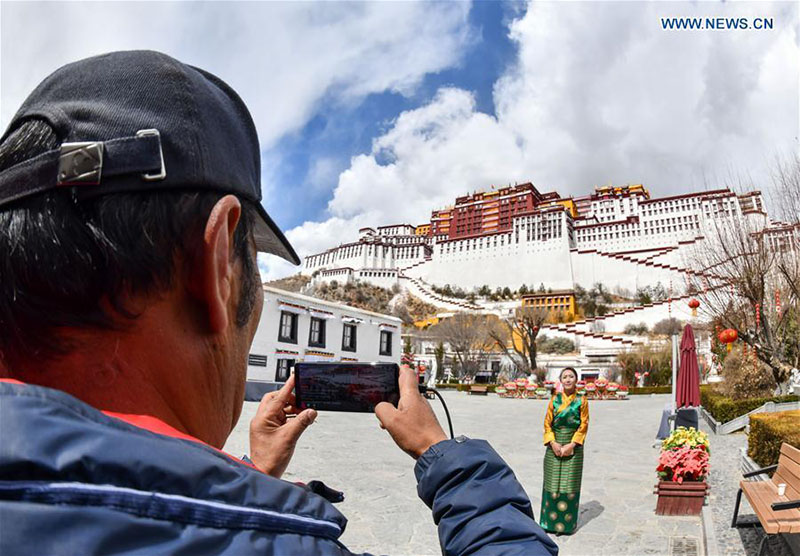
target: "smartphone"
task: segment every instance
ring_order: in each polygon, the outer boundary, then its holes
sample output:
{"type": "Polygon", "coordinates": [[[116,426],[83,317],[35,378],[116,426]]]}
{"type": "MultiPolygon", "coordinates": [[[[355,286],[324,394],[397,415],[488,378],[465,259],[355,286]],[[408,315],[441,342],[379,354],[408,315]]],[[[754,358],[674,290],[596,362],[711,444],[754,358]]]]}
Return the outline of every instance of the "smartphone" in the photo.
{"type": "Polygon", "coordinates": [[[397,406],[400,397],[399,386],[399,366],[394,363],[311,362],[310,362],[297,362],[295,366],[295,389],[296,407],[300,409],[313,408],[317,410],[352,412],[374,412],[375,405],[385,401],[397,406]]]}

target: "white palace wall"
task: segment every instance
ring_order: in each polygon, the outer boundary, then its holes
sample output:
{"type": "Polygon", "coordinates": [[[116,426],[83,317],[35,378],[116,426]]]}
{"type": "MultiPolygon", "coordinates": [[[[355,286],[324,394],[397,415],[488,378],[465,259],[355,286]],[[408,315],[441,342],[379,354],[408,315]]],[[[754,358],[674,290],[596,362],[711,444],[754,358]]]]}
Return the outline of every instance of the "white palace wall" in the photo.
{"type": "Polygon", "coordinates": [[[570,253],[573,272],[574,282],[587,289],[598,283],[602,283],[608,291],[612,291],[617,288],[627,289],[631,293],[635,293],[639,288],[656,284],[660,282],[667,289],[670,279],[676,287],[678,283],[683,284],[683,278],[678,272],[651,266],[647,266],[611,257],[594,252],[588,253],[581,253],[576,250],[570,253]]]}
{"type": "Polygon", "coordinates": [[[572,273],[570,255],[565,238],[537,243],[529,242],[511,243],[511,234],[505,234],[504,241],[490,248],[462,250],[457,249],[463,241],[452,241],[450,252],[442,250],[444,244],[436,244],[433,260],[421,266],[419,274],[425,281],[436,285],[455,284],[465,289],[477,288],[486,285],[493,289],[506,286],[515,290],[523,284],[538,286],[541,282],[554,289],[567,289],[572,287],[572,273]]]}

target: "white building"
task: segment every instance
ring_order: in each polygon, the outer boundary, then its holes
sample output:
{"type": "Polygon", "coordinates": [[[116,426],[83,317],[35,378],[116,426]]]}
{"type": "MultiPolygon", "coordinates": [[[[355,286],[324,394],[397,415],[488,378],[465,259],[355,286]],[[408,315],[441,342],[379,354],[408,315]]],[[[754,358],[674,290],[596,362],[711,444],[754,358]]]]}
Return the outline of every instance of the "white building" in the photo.
{"type": "MultiPolygon", "coordinates": [[[[557,192],[541,193],[530,183],[458,197],[453,206],[432,212],[430,221],[415,227],[407,224],[361,229],[357,240],[305,258],[302,272],[317,281],[363,281],[387,288],[398,285],[423,300],[451,312],[487,308],[434,293],[433,287],[449,284],[469,291],[480,287],[517,289],[522,285],[560,289],[589,288],[600,282],[610,291],[626,291],[633,295],[639,289],[661,284],[674,302],[642,307],[635,315],[626,313],[604,324],[622,328],[629,318],[655,322],[685,309],[687,284],[692,283],[712,287],[716,281],[712,270],[695,268],[699,253],[709,248],[716,231],[739,219],[746,220],[751,231],[763,231],[773,244],[779,244],[787,226],[769,221],[760,191],[739,194],[726,188],[653,199],[642,185],[597,187],[592,194],[581,197],[561,197],[557,192]]],[[[566,334],[581,340],[573,331],[561,327],[566,334]]],[[[594,338],[599,343],[611,341],[601,335],[594,338]]],[[[577,327],[586,333],[593,322],[577,327]]]]}
{"type": "Polygon", "coordinates": [[[246,400],[257,400],[266,392],[275,389],[288,379],[295,362],[306,361],[399,362],[401,353],[400,333],[402,321],[395,317],[372,312],[299,294],[264,286],[264,306],[249,356],[246,400]]]}
{"type": "Polygon", "coordinates": [[[452,284],[468,290],[480,286],[517,288],[523,284],[541,284],[554,289],[572,289],[576,284],[588,287],[599,281],[609,288],[619,287],[634,291],[642,286],[685,282],[688,255],[716,228],[733,219],[749,219],[756,229],[771,229],[760,191],[739,194],[723,189],[653,199],[642,185],[599,187],[588,197],[562,197],[554,192],[542,194],[530,183],[457,198],[455,205],[432,213],[430,222],[415,227],[407,224],[361,229],[358,240],[306,257],[302,272],[319,280],[361,280],[385,287],[402,285],[429,302],[430,286],[452,284]]]}

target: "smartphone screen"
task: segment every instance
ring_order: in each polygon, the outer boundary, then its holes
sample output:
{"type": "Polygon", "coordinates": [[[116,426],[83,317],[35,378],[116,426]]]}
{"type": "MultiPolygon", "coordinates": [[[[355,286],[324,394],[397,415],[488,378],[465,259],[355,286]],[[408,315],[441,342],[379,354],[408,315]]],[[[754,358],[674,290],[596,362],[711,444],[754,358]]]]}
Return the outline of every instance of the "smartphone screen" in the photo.
{"type": "Polygon", "coordinates": [[[373,412],[378,403],[386,401],[396,406],[399,401],[399,366],[393,363],[358,363],[300,362],[295,365],[295,388],[296,406],[300,409],[313,408],[319,410],[354,412],[373,412]]]}

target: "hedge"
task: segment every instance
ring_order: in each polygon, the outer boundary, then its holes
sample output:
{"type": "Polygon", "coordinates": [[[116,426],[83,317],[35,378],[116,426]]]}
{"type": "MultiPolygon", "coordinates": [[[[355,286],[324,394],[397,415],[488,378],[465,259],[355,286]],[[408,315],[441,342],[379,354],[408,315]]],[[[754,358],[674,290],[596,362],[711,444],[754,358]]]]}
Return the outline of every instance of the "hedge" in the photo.
{"type": "Polygon", "coordinates": [[[748,438],[748,455],[758,464],[763,467],[778,463],[781,444],[785,442],[800,449],[800,410],[794,410],[785,412],[766,414],[757,414],[750,417],[750,432],[748,438]]]}
{"type": "MultiPolygon", "coordinates": [[[[455,389],[460,392],[467,392],[470,390],[471,384],[442,383],[436,385],[436,390],[451,389],[455,389]]],[[[491,384],[474,384],[477,386],[486,386],[489,393],[494,393],[497,385],[491,384]]]]}
{"type": "Polygon", "coordinates": [[[671,386],[651,386],[649,387],[629,387],[629,395],[662,394],[669,394],[673,391],[671,386]]]}
{"type": "Polygon", "coordinates": [[[714,418],[717,422],[724,423],[730,421],[742,415],[744,415],[768,402],[781,403],[796,401],[800,400],[800,397],[793,395],[788,395],[772,397],[751,398],[740,400],[735,400],[724,395],[710,386],[701,386],[700,392],[701,396],[701,404],[714,418]]]}

